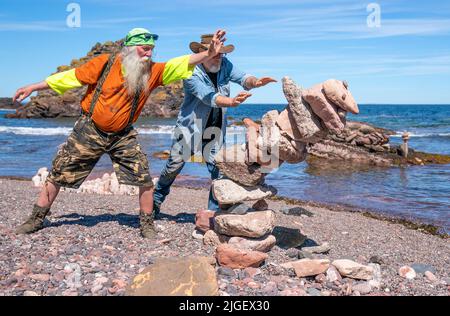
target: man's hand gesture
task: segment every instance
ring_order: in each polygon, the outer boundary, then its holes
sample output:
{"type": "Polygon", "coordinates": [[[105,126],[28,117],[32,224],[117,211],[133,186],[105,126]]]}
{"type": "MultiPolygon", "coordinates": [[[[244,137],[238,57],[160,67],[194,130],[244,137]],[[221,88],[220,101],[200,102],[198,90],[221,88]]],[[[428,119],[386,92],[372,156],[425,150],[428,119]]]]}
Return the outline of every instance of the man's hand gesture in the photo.
{"type": "Polygon", "coordinates": [[[239,105],[245,101],[250,97],[252,96],[252,94],[247,92],[240,92],[237,96],[232,99],[232,107],[235,107],[239,105]]]}
{"type": "Polygon", "coordinates": [[[27,98],[29,96],[34,92],[34,89],[32,85],[30,85],[18,89],[15,94],[13,98],[13,102],[17,101],[20,102],[27,98]]]}
{"type": "Polygon", "coordinates": [[[258,88],[266,85],[273,82],[277,82],[277,80],[270,77],[263,77],[259,79],[255,82],[255,88],[258,88]]]}
{"type": "Polygon", "coordinates": [[[208,58],[212,58],[220,54],[220,51],[223,47],[223,45],[226,40],[225,36],[226,32],[225,30],[217,30],[215,34],[214,35],[208,50],[208,58]]]}

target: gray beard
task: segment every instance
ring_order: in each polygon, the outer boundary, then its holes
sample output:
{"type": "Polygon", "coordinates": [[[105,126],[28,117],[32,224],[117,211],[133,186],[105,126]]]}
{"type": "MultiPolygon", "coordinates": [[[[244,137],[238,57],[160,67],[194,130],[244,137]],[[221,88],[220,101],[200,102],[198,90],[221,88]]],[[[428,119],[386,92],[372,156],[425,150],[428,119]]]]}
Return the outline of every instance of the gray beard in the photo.
{"type": "Polygon", "coordinates": [[[130,95],[134,95],[138,89],[144,91],[148,89],[148,82],[150,75],[151,60],[140,58],[137,52],[136,47],[124,47],[121,52],[122,60],[122,64],[124,68],[125,72],[124,78],[125,80],[125,85],[130,95]]]}
{"type": "Polygon", "coordinates": [[[220,63],[218,66],[216,66],[214,65],[207,68],[207,71],[211,73],[218,73],[220,71],[221,67],[220,63]]]}

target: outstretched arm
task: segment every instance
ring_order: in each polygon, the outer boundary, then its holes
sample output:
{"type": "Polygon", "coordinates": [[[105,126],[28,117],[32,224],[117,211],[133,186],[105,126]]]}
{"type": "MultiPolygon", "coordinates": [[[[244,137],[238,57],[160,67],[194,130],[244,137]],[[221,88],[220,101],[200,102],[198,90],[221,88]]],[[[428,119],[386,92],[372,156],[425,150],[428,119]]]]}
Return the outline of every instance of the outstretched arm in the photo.
{"type": "Polygon", "coordinates": [[[250,90],[250,89],[257,88],[261,87],[273,82],[277,82],[277,80],[270,77],[263,77],[259,79],[253,76],[250,76],[245,82],[245,87],[250,90]]]}
{"type": "Polygon", "coordinates": [[[247,92],[240,92],[235,98],[227,97],[221,95],[217,96],[215,101],[217,106],[220,107],[237,107],[250,97],[253,95],[247,92]]]}
{"type": "Polygon", "coordinates": [[[18,89],[15,94],[13,98],[13,102],[17,101],[20,102],[27,98],[29,96],[35,91],[37,91],[44,90],[49,88],[49,86],[45,80],[41,82],[29,85],[26,86],[18,89]]]}
{"type": "Polygon", "coordinates": [[[217,30],[213,37],[211,44],[208,50],[194,54],[191,55],[189,61],[189,65],[192,66],[203,63],[208,60],[211,59],[220,53],[220,49],[221,50],[226,39],[225,37],[226,31],[222,30],[217,30]]]}

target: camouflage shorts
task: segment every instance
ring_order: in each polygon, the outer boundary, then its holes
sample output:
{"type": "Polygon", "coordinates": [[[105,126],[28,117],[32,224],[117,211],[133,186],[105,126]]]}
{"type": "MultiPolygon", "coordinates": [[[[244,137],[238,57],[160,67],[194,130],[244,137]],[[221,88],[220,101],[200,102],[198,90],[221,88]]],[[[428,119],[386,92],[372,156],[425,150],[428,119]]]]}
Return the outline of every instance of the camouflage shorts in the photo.
{"type": "Polygon", "coordinates": [[[111,134],[105,133],[97,129],[92,121],[83,115],[75,124],[73,131],[66,141],[59,149],[53,161],[52,168],[47,179],[51,182],[58,185],[71,188],[79,188],[83,182],[87,177],[103,154],[108,154],[112,161],[114,170],[120,183],[129,185],[140,186],[153,186],[152,180],[149,171],[149,166],[147,156],[142,150],[137,141],[137,131],[133,129],[122,132],[118,134],[111,134]]]}

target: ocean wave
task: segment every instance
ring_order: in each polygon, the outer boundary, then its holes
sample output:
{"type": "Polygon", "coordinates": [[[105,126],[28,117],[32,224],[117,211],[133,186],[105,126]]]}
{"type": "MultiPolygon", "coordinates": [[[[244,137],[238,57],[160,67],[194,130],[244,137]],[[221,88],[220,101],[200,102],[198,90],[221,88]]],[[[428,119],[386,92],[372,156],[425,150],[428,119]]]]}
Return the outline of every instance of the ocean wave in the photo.
{"type": "Polygon", "coordinates": [[[17,135],[32,135],[39,136],[62,135],[69,135],[73,128],[67,127],[44,128],[26,127],[18,127],[4,126],[0,126],[0,133],[11,133],[17,135]]]}
{"type": "MultiPolygon", "coordinates": [[[[418,134],[410,133],[410,135],[409,136],[413,138],[417,138],[434,137],[450,137],[450,133],[428,133],[418,134]]],[[[401,138],[403,133],[404,132],[397,132],[397,134],[396,135],[392,135],[389,137],[400,138],[401,138]]]]}
{"type": "MultiPolygon", "coordinates": [[[[0,126],[0,133],[11,133],[17,135],[49,136],[60,135],[69,135],[73,128],[71,127],[51,127],[47,128],[35,127],[22,127],[4,126],[0,126]]],[[[143,135],[154,134],[172,134],[174,129],[174,125],[157,125],[151,126],[141,127],[137,128],[138,133],[143,135]]],[[[235,126],[231,126],[227,128],[227,134],[241,134],[245,131],[245,127],[235,126]]]]}

